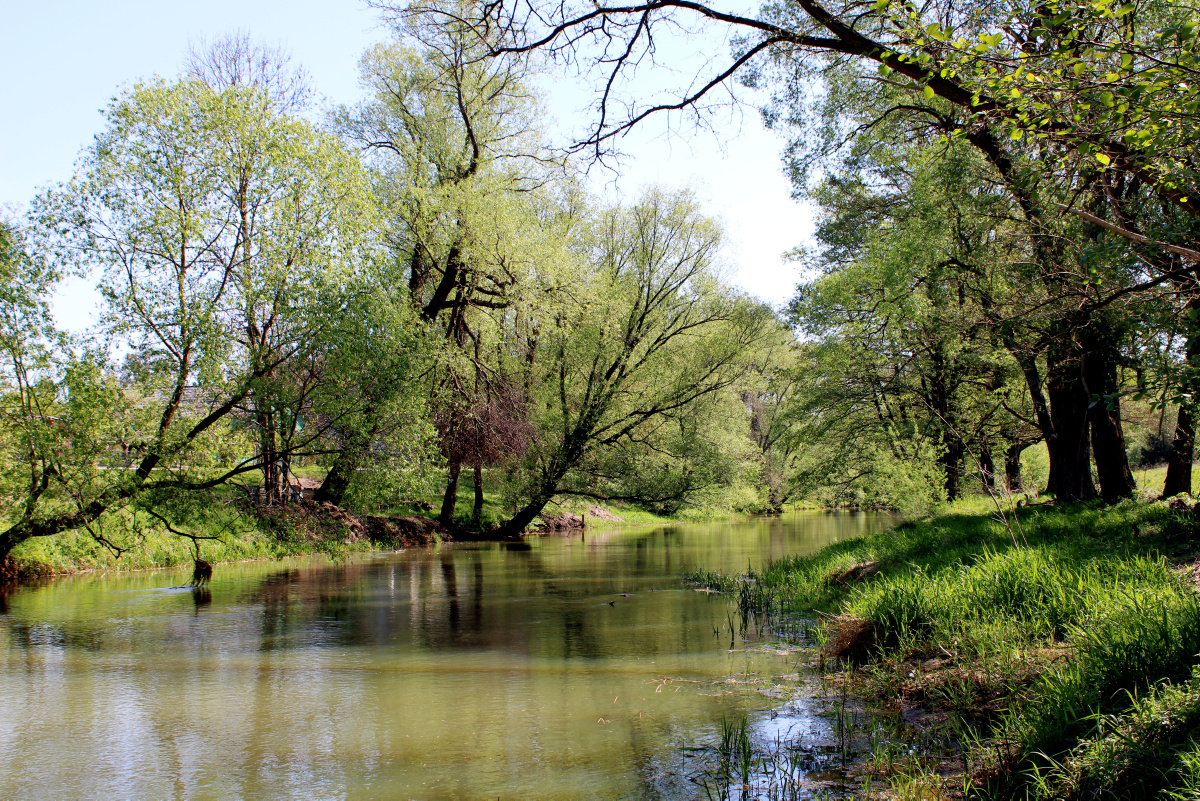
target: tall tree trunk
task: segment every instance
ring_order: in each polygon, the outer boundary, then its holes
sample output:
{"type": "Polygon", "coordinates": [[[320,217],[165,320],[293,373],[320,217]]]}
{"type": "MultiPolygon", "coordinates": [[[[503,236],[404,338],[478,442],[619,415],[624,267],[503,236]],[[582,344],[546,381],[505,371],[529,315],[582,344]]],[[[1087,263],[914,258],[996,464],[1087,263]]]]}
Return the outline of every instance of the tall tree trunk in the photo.
{"type": "Polygon", "coordinates": [[[1120,415],[1117,367],[1119,333],[1101,319],[1093,319],[1080,333],[1084,351],[1082,359],[1082,379],[1089,398],[1088,418],[1090,423],[1092,447],[1102,497],[1105,502],[1112,503],[1132,495],[1137,487],[1129,467],[1120,415]]]}
{"type": "Polygon", "coordinates": [[[1189,401],[1184,400],[1179,407],[1162,497],[1165,498],[1184,493],[1191,493],[1195,438],[1194,419],[1192,405],[1189,401]]]}
{"type": "Polygon", "coordinates": [[[964,451],[964,447],[961,441],[954,435],[947,431],[947,442],[945,452],[939,457],[938,462],[944,471],[946,496],[948,501],[957,500],[961,495],[961,480],[964,451]]]}
{"type": "Polygon", "coordinates": [[[274,415],[268,412],[260,412],[257,416],[257,423],[259,427],[259,440],[261,471],[263,479],[264,501],[269,504],[282,502],[282,492],[281,479],[279,473],[279,456],[276,444],[276,436],[274,415]]]}
{"type": "Polygon", "coordinates": [[[1091,474],[1091,444],[1088,426],[1088,405],[1090,400],[1084,391],[1080,373],[1080,355],[1071,341],[1062,342],[1063,336],[1047,350],[1047,376],[1046,385],[1052,429],[1046,440],[1050,464],[1048,489],[1058,501],[1078,501],[1095,499],[1096,493],[1091,474]]]}
{"type": "Polygon", "coordinates": [[[459,479],[462,462],[455,460],[450,462],[448,479],[438,519],[442,524],[448,526],[452,525],[457,500],[459,479]]]}
{"type": "Polygon", "coordinates": [[[956,425],[957,421],[952,406],[953,369],[948,363],[943,351],[944,343],[939,343],[931,353],[932,368],[929,380],[930,403],[938,418],[938,422],[942,430],[945,449],[937,461],[943,471],[947,500],[954,501],[960,497],[962,468],[965,446],[956,425]]]}
{"type": "Polygon", "coordinates": [[[282,457],[279,462],[279,476],[281,497],[285,504],[291,500],[292,494],[292,486],[290,481],[291,457],[290,452],[285,447],[282,457]]]}
{"type": "Polygon", "coordinates": [[[352,460],[344,450],[343,452],[339,453],[319,488],[313,493],[313,502],[318,503],[329,503],[336,506],[341,506],[344,500],[354,468],[351,464],[352,460]]]}
{"type": "Polygon", "coordinates": [[[338,506],[343,504],[348,487],[355,472],[364,461],[364,457],[379,434],[381,424],[374,412],[374,406],[368,406],[364,414],[372,421],[364,431],[353,425],[341,435],[341,448],[320,487],[314,492],[313,501],[319,503],[326,502],[338,506]]]}
{"type": "Polygon", "coordinates": [[[1005,470],[1005,489],[1011,495],[1022,491],[1021,462],[1021,455],[1024,449],[1020,444],[1013,443],[1006,449],[1004,458],[1005,470]]]}
{"type": "Polygon", "coordinates": [[[996,471],[993,452],[990,444],[986,442],[979,447],[979,456],[981,471],[981,480],[985,489],[989,494],[995,491],[995,477],[996,471]]]}
{"type": "MultiPolygon", "coordinates": [[[[1020,367],[1034,408],[1036,423],[1049,450],[1049,442],[1054,433],[1054,426],[1041,374],[1037,364],[1037,354],[1020,348],[1011,336],[1005,336],[1005,345],[1020,367]]],[[[1020,456],[1025,447],[1010,439],[1010,445],[1006,452],[1006,481],[1009,492],[1015,492],[1022,488],[1020,464],[1020,456]]],[[[1054,462],[1051,458],[1050,479],[1055,477],[1054,462]]]]}
{"type": "MultiPolygon", "coordinates": [[[[1195,424],[1194,407],[1190,400],[1186,398],[1180,402],[1163,493],[1164,498],[1191,492],[1195,439],[1195,424]]],[[[1189,364],[1195,364],[1200,354],[1200,333],[1194,333],[1188,339],[1185,352],[1189,364]]],[[[1195,313],[1200,309],[1200,300],[1193,299],[1188,305],[1188,310],[1195,313]]]]}
{"type": "Polygon", "coordinates": [[[586,434],[578,429],[568,436],[564,447],[551,457],[547,471],[543,473],[541,480],[524,507],[520,508],[511,518],[500,526],[497,533],[503,537],[519,537],[555,496],[560,483],[571,465],[576,463],[586,441],[586,434]]]}
{"type": "Polygon", "coordinates": [[[482,464],[476,463],[473,469],[474,495],[474,500],[472,512],[472,525],[476,531],[482,530],[482,514],[484,502],[484,496],[482,478],[482,464]]]}

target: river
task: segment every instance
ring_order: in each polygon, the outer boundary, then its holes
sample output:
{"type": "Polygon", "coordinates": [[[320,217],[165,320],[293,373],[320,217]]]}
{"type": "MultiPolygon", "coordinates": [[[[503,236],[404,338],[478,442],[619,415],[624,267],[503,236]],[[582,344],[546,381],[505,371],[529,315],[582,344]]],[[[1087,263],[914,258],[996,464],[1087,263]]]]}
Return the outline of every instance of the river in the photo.
{"type": "Polygon", "coordinates": [[[731,572],[886,527],[890,519],[872,514],[808,512],[740,522],[607,529],[517,543],[451,544],[331,562],[321,559],[218,565],[207,594],[184,589],[185,571],[73,577],[8,594],[0,622],[0,798],[257,798],[584,799],[704,797],[695,778],[694,746],[712,742],[725,721],[749,717],[760,733],[821,725],[793,703],[783,714],[763,684],[795,680],[797,655],[766,640],[737,636],[729,603],[681,585],[680,575],[691,567],[731,572]]]}

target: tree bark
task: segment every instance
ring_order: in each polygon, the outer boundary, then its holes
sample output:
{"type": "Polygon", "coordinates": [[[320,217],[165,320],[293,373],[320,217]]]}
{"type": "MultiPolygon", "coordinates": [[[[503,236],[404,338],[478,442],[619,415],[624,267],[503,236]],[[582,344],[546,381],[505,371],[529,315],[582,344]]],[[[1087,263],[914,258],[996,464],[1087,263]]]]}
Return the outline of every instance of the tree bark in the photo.
{"type": "Polygon", "coordinates": [[[274,425],[271,415],[260,413],[258,416],[261,471],[263,482],[264,499],[267,504],[277,503],[280,499],[280,492],[278,476],[278,459],[275,446],[274,425]]]}
{"type": "Polygon", "coordinates": [[[448,527],[452,525],[457,502],[458,486],[461,467],[461,462],[456,460],[450,462],[448,479],[438,520],[444,525],[448,527]]]}
{"type": "Polygon", "coordinates": [[[475,530],[479,532],[482,528],[482,514],[484,502],[484,498],[482,478],[482,464],[476,463],[473,469],[474,495],[474,500],[472,512],[472,523],[475,530]]]}
{"type": "Polygon", "coordinates": [[[371,421],[364,431],[353,425],[341,434],[341,448],[320,487],[314,492],[313,500],[318,503],[326,502],[338,506],[342,505],[354,474],[362,463],[372,444],[379,435],[381,424],[375,413],[375,407],[372,405],[365,408],[365,416],[371,421]]]}
{"type": "Polygon", "coordinates": [[[1191,491],[1195,440],[1194,417],[1191,403],[1186,400],[1180,403],[1162,497],[1166,498],[1191,491]]]}
{"type": "Polygon", "coordinates": [[[566,440],[562,449],[549,460],[549,464],[541,479],[526,505],[520,509],[507,521],[500,526],[497,533],[502,537],[515,538],[521,535],[556,494],[559,485],[569,468],[576,463],[582,452],[586,437],[583,431],[576,429],[566,440]]]}
{"type": "Polygon", "coordinates": [[[1046,398],[1042,378],[1036,362],[1037,356],[1018,350],[1015,344],[1010,344],[1008,349],[1020,366],[1028,388],[1035,413],[1037,425],[1044,437],[1049,437],[1053,430],[1053,422],[1049,409],[1049,404],[1046,398]]]}
{"type": "Polygon", "coordinates": [[[313,493],[313,501],[317,503],[329,503],[336,506],[341,506],[355,468],[354,464],[357,460],[350,455],[346,450],[338,454],[338,455],[319,488],[313,493]]]}
{"type": "Polygon", "coordinates": [[[995,491],[995,477],[996,471],[993,453],[990,444],[985,443],[979,447],[981,474],[981,480],[986,491],[990,493],[995,491]]]}
{"type": "Polygon", "coordinates": [[[1014,442],[1006,449],[1004,461],[1005,467],[1005,489],[1010,494],[1014,494],[1022,491],[1021,457],[1024,447],[1014,442]]]}
{"type": "MultiPolygon", "coordinates": [[[[1185,397],[1180,404],[1163,493],[1164,498],[1191,491],[1195,438],[1195,420],[1193,404],[1185,397]]],[[[1200,356],[1200,333],[1194,333],[1188,338],[1185,353],[1189,364],[1195,364],[1200,356]]],[[[1194,313],[1200,310],[1200,300],[1193,299],[1188,305],[1188,311],[1194,313]]]]}
{"type": "Polygon", "coordinates": [[[1129,467],[1121,421],[1118,391],[1117,360],[1118,333],[1100,319],[1093,319],[1080,333],[1084,351],[1082,358],[1082,380],[1089,399],[1088,418],[1090,423],[1092,447],[1102,499],[1107,503],[1114,503],[1133,494],[1137,487],[1129,467]]]}
{"type": "Polygon", "coordinates": [[[961,478],[964,450],[962,442],[955,436],[947,431],[947,440],[945,452],[939,457],[938,462],[944,471],[945,481],[944,485],[948,502],[956,500],[961,496],[961,478]]]}
{"type": "Polygon", "coordinates": [[[1088,427],[1088,405],[1090,400],[1084,391],[1080,373],[1080,355],[1071,342],[1063,342],[1061,337],[1047,350],[1047,375],[1046,386],[1052,430],[1046,438],[1050,464],[1048,490],[1060,502],[1092,500],[1097,496],[1091,473],[1091,442],[1088,427]]]}
{"type": "Polygon", "coordinates": [[[515,538],[521,535],[525,530],[541,512],[553,496],[542,493],[538,493],[511,518],[500,526],[497,533],[500,537],[515,538]]]}
{"type": "Polygon", "coordinates": [[[945,449],[938,459],[944,475],[944,486],[948,501],[957,500],[961,494],[961,477],[965,446],[957,429],[952,397],[953,387],[955,383],[954,368],[948,362],[943,351],[944,343],[939,343],[931,352],[932,369],[929,378],[930,403],[939,420],[939,424],[942,430],[945,449]]]}

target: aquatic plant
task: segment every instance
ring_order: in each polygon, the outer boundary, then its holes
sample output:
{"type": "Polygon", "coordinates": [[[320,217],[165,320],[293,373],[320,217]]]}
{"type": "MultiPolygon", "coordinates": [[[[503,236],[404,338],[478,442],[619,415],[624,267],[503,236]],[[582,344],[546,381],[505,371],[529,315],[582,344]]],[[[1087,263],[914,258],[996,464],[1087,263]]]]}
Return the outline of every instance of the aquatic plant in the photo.
{"type": "Polygon", "coordinates": [[[1114,506],[1036,506],[1012,512],[1028,544],[1010,537],[1008,528],[981,509],[960,506],[941,516],[902,524],[885,535],[838,543],[810,556],[787,558],[760,567],[738,585],[737,605],[742,612],[808,619],[814,610],[826,610],[816,636],[826,657],[847,665],[842,682],[883,702],[929,712],[921,736],[928,751],[948,748],[960,764],[955,777],[932,777],[925,761],[899,757],[899,752],[877,742],[870,768],[901,797],[938,797],[927,793],[975,794],[981,797],[1090,798],[1096,795],[1183,797],[1200,785],[1200,746],[1189,730],[1197,704],[1192,686],[1200,660],[1200,597],[1179,564],[1196,560],[1195,516],[1164,504],[1128,501],[1114,506]],[[1151,732],[1155,713],[1167,722],[1151,732]]]}

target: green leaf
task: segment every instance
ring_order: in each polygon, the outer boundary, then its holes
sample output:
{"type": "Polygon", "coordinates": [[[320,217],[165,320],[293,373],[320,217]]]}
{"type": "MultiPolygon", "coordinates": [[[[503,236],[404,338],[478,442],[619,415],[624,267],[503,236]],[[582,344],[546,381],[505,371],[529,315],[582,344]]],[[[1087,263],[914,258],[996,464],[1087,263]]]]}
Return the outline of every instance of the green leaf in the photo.
{"type": "Polygon", "coordinates": [[[1002,40],[1002,33],[995,33],[997,34],[987,35],[985,34],[980,36],[981,41],[993,48],[998,47],[1002,40]]]}
{"type": "Polygon", "coordinates": [[[935,90],[930,86],[926,85],[923,90],[925,97],[929,99],[933,99],[936,95],[935,90]]]}
{"type": "Polygon", "coordinates": [[[1010,135],[1011,140],[1020,140],[1023,136],[1024,132],[1020,129],[1014,129],[1010,135]]]}
{"type": "Polygon", "coordinates": [[[1110,158],[1107,154],[1101,153],[1096,154],[1096,158],[1102,165],[1108,166],[1111,162],[1110,158]]]}

